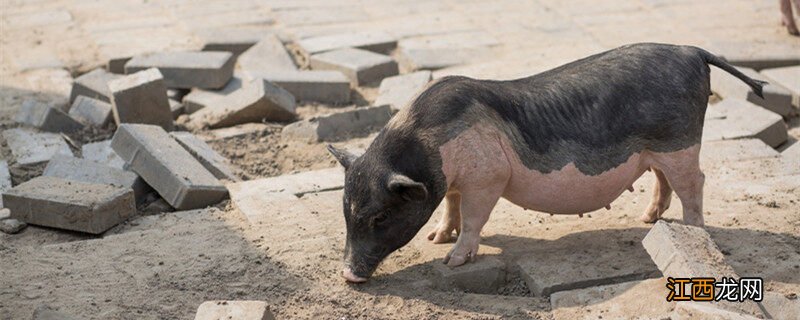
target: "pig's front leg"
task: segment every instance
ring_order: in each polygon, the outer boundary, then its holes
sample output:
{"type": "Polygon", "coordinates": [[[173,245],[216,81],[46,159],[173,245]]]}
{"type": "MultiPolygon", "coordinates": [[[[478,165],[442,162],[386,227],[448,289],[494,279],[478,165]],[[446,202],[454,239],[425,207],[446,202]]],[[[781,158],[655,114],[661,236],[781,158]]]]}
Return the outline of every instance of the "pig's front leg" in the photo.
{"type": "Polygon", "coordinates": [[[435,244],[451,242],[452,238],[452,233],[455,229],[457,235],[460,234],[461,226],[461,213],[460,209],[461,203],[461,194],[457,191],[448,191],[445,197],[446,204],[445,211],[434,230],[431,231],[428,235],[428,240],[432,240],[435,244]]]}
{"type": "Polygon", "coordinates": [[[498,185],[496,186],[484,189],[476,188],[468,190],[461,190],[461,232],[454,246],[444,259],[444,263],[451,267],[459,266],[468,261],[473,261],[477,255],[480,241],[480,234],[483,227],[488,220],[490,213],[502,194],[505,185],[498,185]]]}

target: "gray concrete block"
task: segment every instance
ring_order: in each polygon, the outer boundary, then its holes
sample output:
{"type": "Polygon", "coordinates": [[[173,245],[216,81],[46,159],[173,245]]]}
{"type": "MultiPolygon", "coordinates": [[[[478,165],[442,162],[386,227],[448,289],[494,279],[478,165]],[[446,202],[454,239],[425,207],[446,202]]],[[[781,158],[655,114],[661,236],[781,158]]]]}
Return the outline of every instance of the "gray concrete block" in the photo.
{"type": "Polygon", "coordinates": [[[724,256],[706,231],[702,228],[675,223],[671,223],[659,220],[651,229],[642,241],[643,246],[653,261],[665,277],[681,278],[696,277],[713,277],[717,279],[723,277],[736,277],[736,273],[725,261],[724,256]]]}
{"type": "Polygon", "coordinates": [[[179,131],[169,133],[173,138],[192,155],[210,172],[218,179],[224,179],[234,181],[240,180],[232,171],[228,160],[216,152],[207,144],[189,132],[179,131]]]}
{"type": "Polygon", "coordinates": [[[792,104],[795,109],[800,108],[800,65],[796,66],[761,70],[761,73],[767,78],[769,82],[782,86],[791,92],[792,96],[792,104]]]}
{"type": "Polygon", "coordinates": [[[19,123],[26,124],[41,129],[42,131],[55,132],[73,132],[81,129],[85,126],[63,111],[59,109],[34,100],[25,100],[22,104],[17,113],[15,119],[19,123]]]}
{"type": "Polygon", "coordinates": [[[310,65],[312,69],[321,70],[336,70],[341,72],[347,76],[356,85],[362,85],[379,81],[387,77],[396,75],[399,73],[397,64],[390,56],[379,54],[365,50],[349,48],[346,48],[317,54],[310,56],[310,65]]]}
{"type": "Polygon", "coordinates": [[[228,184],[228,187],[232,195],[232,198],[235,202],[237,193],[243,195],[238,199],[243,199],[248,196],[255,196],[261,194],[284,192],[298,197],[306,194],[341,189],[344,185],[344,174],[341,168],[334,167],[334,168],[323,169],[303,172],[240,182],[228,184]]]}
{"type": "MultiPolygon", "coordinates": [[[[0,160],[0,194],[8,190],[12,187],[12,183],[7,161],[5,160],[0,160]]],[[[4,208],[1,197],[0,199],[0,208],[4,208]]]]}
{"type": "Polygon", "coordinates": [[[42,175],[46,176],[59,178],[71,181],[104,184],[122,188],[129,188],[133,190],[135,198],[139,204],[150,189],[142,179],[132,172],[104,165],[90,160],[64,156],[55,156],[47,165],[42,175]]]}
{"type": "Polygon", "coordinates": [[[712,41],[707,48],[712,52],[721,56],[733,65],[758,70],[796,65],[800,65],[800,53],[794,45],[790,43],[785,43],[778,41],[765,43],[761,43],[757,46],[753,45],[749,42],[722,40],[724,41],[712,41]]]}
{"type": "Polygon", "coordinates": [[[364,135],[378,130],[388,123],[391,116],[391,109],[387,105],[376,107],[363,107],[321,116],[310,119],[300,121],[287,125],[282,131],[283,136],[288,139],[310,142],[330,141],[334,141],[350,137],[356,135],[364,135]]]}
{"type": "Polygon", "coordinates": [[[202,52],[166,52],[135,56],[125,64],[125,71],[129,74],[156,67],[162,74],[167,87],[189,89],[195,87],[199,88],[212,89],[222,88],[232,78],[235,60],[231,52],[219,52],[206,51],[202,52]]]}
{"type": "MultiPolygon", "coordinates": [[[[713,92],[726,99],[731,98],[746,100],[785,117],[791,116],[796,111],[792,106],[792,93],[787,89],[778,84],[771,82],[763,87],[763,92],[764,98],[759,97],[752,91],[750,87],[739,79],[732,75],[715,67],[711,67],[711,88],[713,92]]],[[[739,67],[739,70],[751,78],[766,81],[770,80],[752,69],[739,67]]]]}
{"type": "Polygon", "coordinates": [[[350,80],[345,75],[338,71],[304,71],[277,71],[260,74],[248,74],[254,78],[262,78],[274,83],[292,94],[298,101],[313,101],[326,103],[339,104],[350,102],[350,80]]]}
{"type": "Polygon", "coordinates": [[[108,87],[107,82],[120,78],[120,75],[111,73],[103,69],[96,69],[92,71],[75,78],[70,96],[70,104],[79,96],[84,96],[110,103],[111,99],[111,93],[108,87]]]}
{"type": "Polygon", "coordinates": [[[118,75],[125,75],[125,64],[133,58],[130,56],[125,56],[123,57],[117,57],[109,59],[106,67],[108,72],[118,75]]]}
{"type": "Polygon", "coordinates": [[[255,30],[228,28],[221,28],[217,29],[208,29],[199,31],[197,34],[203,44],[202,51],[224,51],[231,52],[235,57],[240,55],[254,45],[264,37],[264,33],[259,30],[255,30]]]}
{"type": "Polygon", "coordinates": [[[356,48],[384,54],[389,54],[397,45],[397,39],[393,36],[387,33],[386,32],[357,32],[320,36],[308,38],[298,41],[298,44],[304,55],[308,56],[319,53],[345,48],[356,48]]]}
{"type": "Polygon", "coordinates": [[[125,163],[116,153],[111,147],[111,139],[103,141],[85,144],[82,147],[82,158],[111,167],[119,169],[124,169],[125,163]]]}
{"type": "Polygon", "coordinates": [[[586,319],[626,319],[634,315],[640,319],[666,319],[671,314],[676,302],[665,302],[665,288],[666,278],[660,278],[637,281],[633,281],[558,292],[551,294],[550,299],[553,318],[557,320],[586,319]]]}
{"type": "Polygon", "coordinates": [[[168,99],[168,101],[173,120],[177,119],[179,116],[185,113],[185,108],[183,104],[177,101],[172,99],[168,99]]]}
{"type": "Polygon", "coordinates": [[[28,181],[15,187],[3,194],[3,202],[11,211],[11,217],[30,224],[83,232],[94,234],[99,234],[103,232],[125,220],[136,212],[133,190],[109,185],[73,181],[52,177],[41,176],[28,181]]]}
{"type": "Polygon", "coordinates": [[[706,120],[704,127],[702,140],[707,141],[741,139],[750,138],[756,138],[761,140],[772,147],[776,147],[787,140],[787,131],[786,126],[781,116],[775,113],[746,101],[734,98],[730,98],[709,107],[724,116],[724,118],[706,120]]]}
{"type": "Polygon", "coordinates": [[[434,269],[438,274],[437,285],[440,289],[447,290],[457,289],[469,292],[476,293],[492,294],[505,284],[506,278],[505,264],[500,260],[493,256],[478,256],[476,261],[455,268],[451,268],[443,264],[439,263],[434,263],[434,269]]]}
{"type": "Polygon", "coordinates": [[[211,90],[195,88],[190,91],[187,95],[183,97],[182,102],[184,106],[186,114],[191,114],[206,107],[215,105],[220,98],[223,98],[237,91],[243,87],[245,83],[241,75],[234,74],[233,78],[222,88],[218,90],[211,90]]]}
{"type": "Polygon", "coordinates": [[[194,320],[214,320],[227,319],[250,320],[275,320],[266,302],[260,301],[206,301],[199,306],[194,320]]]}
{"type": "Polygon", "coordinates": [[[29,129],[19,128],[3,130],[3,134],[10,149],[15,158],[16,163],[23,165],[33,165],[48,161],[54,156],[58,154],[73,156],[72,152],[62,136],[58,134],[37,132],[29,129]]]}
{"type": "Polygon", "coordinates": [[[223,98],[216,101],[216,105],[202,109],[192,114],[190,118],[191,125],[198,127],[206,127],[215,128],[226,127],[249,122],[274,121],[287,121],[295,118],[295,98],[287,91],[266,80],[257,79],[244,85],[243,88],[223,98]]]}
{"type": "Polygon", "coordinates": [[[263,225],[268,225],[274,222],[275,215],[298,216],[307,213],[311,211],[298,197],[291,193],[287,192],[276,192],[258,193],[253,190],[247,189],[237,188],[230,186],[229,188],[232,202],[239,212],[243,214],[249,223],[254,226],[263,225]]]}
{"type": "Polygon", "coordinates": [[[127,167],[138,174],[170,204],[177,209],[182,210],[200,208],[215,204],[227,197],[227,191],[221,183],[190,154],[173,139],[161,128],[157,126],[136,124],[123,124],[118,129],[113,137],[111,145],[114,150],[126,163],[127,167]]]}
{"type": "Polygon", "coordinates": [[[256,73],[265,73],[277,71],[289,71],[298,70],[292,58],[286,50],[280,39],[273,34],[270,34],[261,39],[261,40],[238,57],[238,64],[240,69],[247,72],[256,73]]]}
{"type": "Polygon", "coordinates": [[[424,70],[412,73],[385,78],[380,84],[378,96],[374,105],[388,105],[394,110],[399,110],[405,107],[424,89],[431,79],[431,71],[424,70]]]}
{"type": "Polygon", "coordinates": [[[785,295],[777,292],[765,292],[762,304],[767,314],[769,314],[772,319],[791,319],[800,314],[800,300],[796,296],[792,299],[787,298],[785,295]]]}
{"type": "Polygon", "coordinates": [[[151,124],[160,126],[170,132],[173,127],[173,120],[166,92],[166,86],[158,69],[152,68],[147,70],[135,73],[109,82],[109,88],[112,93],[112,109],[115,122],[118,126],[124,123],[130,123],[151,124]]]}
{"type": "Polygon", "coordinates": [[[107,125],[112,120],[112,108],[111,104],[96,99],[80,96],[75,99],[69,112],[70,116],[82,124],[90,126],[103,127],[107,125]]]}

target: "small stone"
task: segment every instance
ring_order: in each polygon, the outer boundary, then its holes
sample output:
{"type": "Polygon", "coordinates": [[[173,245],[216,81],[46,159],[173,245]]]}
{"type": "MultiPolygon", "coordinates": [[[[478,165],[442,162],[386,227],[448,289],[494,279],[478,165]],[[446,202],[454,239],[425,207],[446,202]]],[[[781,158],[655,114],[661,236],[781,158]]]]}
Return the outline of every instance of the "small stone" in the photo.
{"type": "Polygon", "coordinates": [[[99,127],[103,127],[110,123],[112,116],[112,107],[109,103],[83,96],[80,96],[75,99],[69,112],[70,116],[79,122],[85,125],[99,127]]]}
{"type": "Polygon", "coordinates": [[[367,133],[376,131],[386,125],[391,117],[391,111],[388,105],[377,107],[363,107],[300,121],[288,125],[282,130],[282,134],[285,138],[290,139],[309,142],[310,143],[324,141],[336,141],[354,135],[362,135],[367,133]]]}
{"type": "Polygon", "coordinates": [[[9,234],[14,234],[18,233],[28,225],[26,223],[12,218],[0,220],[0,231],[9,234]]]}
{"type": "Polygon", "coordinates": [[[379,54],[365,50],[349,48],[345,48],[313,55],[310,58],[310,65],[312,69],[321,70],[336,70],[341,72],[347,76],[354,84],[359,86],[379,81],[387,77],[396,75],[399,73],[397,64],[390,56],[379,54]]]}
{"type": "Polygon", "coordinates": [[[19,123],[26,124],[40,129],[44,131],[53,132],[73,132],[84,128],[82,124],[63,111],[59,109],[34,100],[26,100],[20,107],[15,120],[19,123]]]}
{"type": "Polygon", "coordinates": [[[163,79],[158,69],[151,68],[109,82],[109,87],[112,93],[113,116],[118,127],[123,123],[133,123],[158,125],[168,131],[173,130],[173,120],[163,79]]]}
{"type": "Polygon", "coordinates": [[[235,60],[230,52],[220,52],[204,51],[202,52],[166,52],[135,56],[125,64],[125,73],[133,73],[156,67],[163,76],[165,85],[170,88],[182,88],[186,89],[195,88],[215,89],[223,87],[232,78],[235,60]]]}

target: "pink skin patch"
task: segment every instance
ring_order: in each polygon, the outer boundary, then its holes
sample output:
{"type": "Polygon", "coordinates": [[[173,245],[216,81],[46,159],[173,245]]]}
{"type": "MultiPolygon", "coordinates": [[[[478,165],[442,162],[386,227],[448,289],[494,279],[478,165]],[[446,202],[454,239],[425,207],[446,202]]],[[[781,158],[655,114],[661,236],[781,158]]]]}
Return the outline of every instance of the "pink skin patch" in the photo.
{"type": "Polygon", "coordinates": [[[502,197],[524,208],[555,214],[581,214],[606,207],[633,184],[643,173],[652,167],[656,169],[658,178],[653,202],[641,219],[651,222],[657,220],[669,204],[672,190],[676,191],[683,205],[685,223],[702,226],[702,194],[703,176],[699,166],[699,144],[680,151],[665,153],[657,153],[645,150],[631,155],[627,161],[610,170],[594,176],[582,174],[572,162],[561,169],[545,174],[525,167],[510,142],[502,132],[490,125],[477,124],[439,148],[448,185],[447,207],[444,216],[428,238],[437,243],[447,242],[453,230],[461,229],[456,243],[444,260],[448,266],[457,266],[475,258],[480,243],[480,232],[497,201],[502,197]]]}

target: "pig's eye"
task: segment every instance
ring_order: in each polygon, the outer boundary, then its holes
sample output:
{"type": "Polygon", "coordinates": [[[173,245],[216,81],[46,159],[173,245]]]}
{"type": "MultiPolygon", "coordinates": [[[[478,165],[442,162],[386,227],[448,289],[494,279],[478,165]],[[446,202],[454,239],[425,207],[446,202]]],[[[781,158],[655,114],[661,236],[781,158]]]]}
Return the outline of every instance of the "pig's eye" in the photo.
{"type": "Polygon", "coordinates": [[[389,212],[387,211],[382,211],[376,215],[373,220],[375,224],[381,224],[387,221],[389,216],[389,212]]]}

